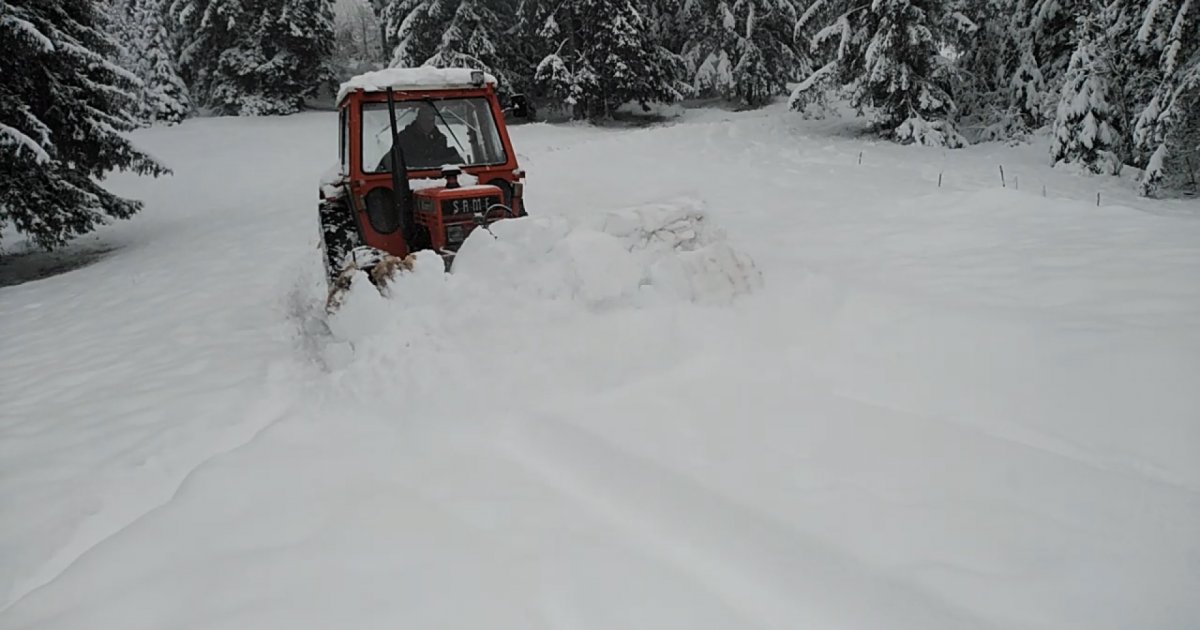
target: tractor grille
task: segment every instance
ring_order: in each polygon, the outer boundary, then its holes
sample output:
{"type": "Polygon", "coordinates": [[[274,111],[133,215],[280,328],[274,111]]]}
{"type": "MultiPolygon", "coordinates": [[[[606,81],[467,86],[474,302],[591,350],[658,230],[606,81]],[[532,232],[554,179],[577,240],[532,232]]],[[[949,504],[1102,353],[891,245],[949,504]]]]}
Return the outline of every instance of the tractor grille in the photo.
{"type": "Polygon", "coordinates": [[[479,197],[445,200],[442,205],[444,214],[454,216],[479,213],[484,213],[493,205],[501,203],[500,196],[487,196],[485,197],[479,197]]]}

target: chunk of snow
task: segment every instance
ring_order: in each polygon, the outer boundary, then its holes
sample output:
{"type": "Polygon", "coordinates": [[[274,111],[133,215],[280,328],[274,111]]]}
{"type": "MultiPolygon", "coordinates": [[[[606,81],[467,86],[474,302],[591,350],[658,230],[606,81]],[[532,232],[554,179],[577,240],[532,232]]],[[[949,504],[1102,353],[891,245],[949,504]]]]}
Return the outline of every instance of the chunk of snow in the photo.
{"type": "Polygon", "coordinates": [[[952,122],[941,120],[928,121],[915,116],[907,119],[897,127],[894,133],[897,141],[904,143],[910,142],[925,146],[953,148],[961,148],[967,145],[967,141],[955,128],[952,122]]]}
{"type": "Polygon", "coordinates": [[[319,186],[321,191],[325,197],[335,197],[341,195],[341,189],[337,184],[344,174],[340,163],[334,163],[323,172],[319,180],[319,186]]]}
{"type": "MultiPolygon", "coordinates": [[[[411,190],[415,191],[446,186],[448,182],[445,178],[414,178],[409,180],[409,185],[411,190]]],[[[470,173],[463,172],[458,175],[458,182],[461,187],[467,188],[479,185],[477,176],[470,173]]]]}
{"type": "MultiPolygon", "coordinates": [[[[352,92],[360,89],[369,92],[383,92],[389,87],[397,91],[445,88],[464,88],[479,87],[472,79],[472,75],[480,70],[461,68],[439,68],[426,66],[411,68],[387,68],[358,75],[341,84],[336,101],[340,103],[345,96],[352,92]]],[[[497,79],[489,73],[483,73],[485,83],[493,86],[497,85],[497,79]]]]}
{"type": "MultiPolygon", "coordinates": [[[[645,301],[677,301],[710,304],[727,303],[762,286],[762,276],[750,258],[728,246],[723,232],[709,225],[702,204],[689,198],[604,212],[575,225],[554,217],[533,216],[498,221],[486,229],[475,229],[460,248],[451,270],[458,284],[436,287],[438,291],[462,291],[462,282],[495,290],[503,287],[511,295],[525,296],[528,300],[567,300],[589,309],[639,305],[645,301]]],[[[402,306],[408,303],[415,291],[408,284],[410,274],[400,274],[391,295],[403,295],[402,306]]],[[[351,291],[374,291],[369,284],[360,284],[351,291]]]]}
{"type": "Polygon", "coordinates": [[[572,228],[558,219],[534,217],[500,221],[489,230],[474,230],[462,247],[454,265],[454,273],[469,276],[478,275],[490,282],[511,285],[516,292],[528,289],[527,278],[537,278],[534,295],[576,299],[590,306],[606,306],[622,303],[633,304],[639,296],[649,299],[669,299],[705,303],[724,303],[762,286],[762,277],[751,259],[728,246],[723,232],[709,225],[702,203],[692,199],[677,199],[666,202],[638,206],[601,213],[572,228]]]}

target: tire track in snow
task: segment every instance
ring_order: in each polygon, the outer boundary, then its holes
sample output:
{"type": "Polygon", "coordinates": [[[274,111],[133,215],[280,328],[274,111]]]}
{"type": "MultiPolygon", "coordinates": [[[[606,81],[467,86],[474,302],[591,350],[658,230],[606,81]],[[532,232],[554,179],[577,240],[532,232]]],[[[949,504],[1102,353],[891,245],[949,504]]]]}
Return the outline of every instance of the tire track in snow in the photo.
{"type": "Polygon", "coordinates": [[[1,614],[18,605],[28,596],[51,585],[83,558],[128,528],[167,506],[178,497],[180,493],[197,472],[216,460],[235,452],[251,444],[270,428],[286,418],[293,404],[287,401],[294,397],[276,396],[263,399],[254,403],[245,415],[260,419],[256,421],[248,421],[232,427],[227,435],[232,443],[206,455],[185,472],[163,500],[147,506],[137,514],[129,515],[113,527],[100,527],[87,522],[82,523],[73,540],[59,549],[43,566],[40,573],[29,578],[23,587],[14,587],[8,597],[9,601],[0,607],[1,614]],[[85,530],[93,528],[102,531],[94,536],[87,536],[85,530]]]}
{"type": "Polygon", "coordinates": [[[932,627],[988,628],[990,624],[934,595],[880,575],[871,575],[872,568],[817,542],[766,515],[740,505],[672,471],[616,447],[598,436],[556,418],[515,420],[502,442],[511,459],[539,476],[549,486],[646,547],[647,553],[679,567],[765,629],[811,627],[921,629],[932,627]]]}

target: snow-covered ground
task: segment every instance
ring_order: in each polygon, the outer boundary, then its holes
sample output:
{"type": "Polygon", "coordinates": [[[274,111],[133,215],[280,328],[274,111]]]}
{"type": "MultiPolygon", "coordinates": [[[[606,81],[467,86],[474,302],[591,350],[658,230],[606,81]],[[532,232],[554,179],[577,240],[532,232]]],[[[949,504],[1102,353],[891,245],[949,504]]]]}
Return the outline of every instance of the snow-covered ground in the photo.
{"type": "Polygon", "coordinates": [[[808,123],[774,108],[753,113],[693,112],[677,124],[635,130],[539,125],[514,127],[534,216],[475,238],[451,276],[418,268],[395,284],[390,300],[356,290],[338,314],[325,319],[314,218],[317,182],[336,152],[335,116],[322,112],[275,119],[208,119],[137,133],[136,140],[176,170],[171,178],[112,177],[113,187],[147,201],[145,213],[83,241],[101,260],[66,273],[0,290],[0,628],[569,628],[1176,629],[1200,627],[1200,210],[1196,202],[1136,199],[1125,182],[1072,176],[1045,168],[1044,145],[951,151],[893,146],[856,135],[854,123],[808,123]],[[686,219],[663,208],[704,214],[697,235],[659,233],[689,252],[645,241],[643,228],[686,219]]]}

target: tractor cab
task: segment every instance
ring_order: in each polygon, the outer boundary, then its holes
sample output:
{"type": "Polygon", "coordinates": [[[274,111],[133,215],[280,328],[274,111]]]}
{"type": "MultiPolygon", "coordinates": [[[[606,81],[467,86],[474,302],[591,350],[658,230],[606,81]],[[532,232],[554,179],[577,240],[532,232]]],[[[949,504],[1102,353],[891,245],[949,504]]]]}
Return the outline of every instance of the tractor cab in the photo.
{"type": "Polygon", "coordinates": [[[521,118],[528,114],[527,103],[518,95],[507,110],[501,106],[493,77],[477,69],[390,68],[357,76],[341,85],[337,99],[340,157],[336,169],[322,182],[320,198],[321,243],[331,286],[348,281],[347,274],[362,269],[369,272],[384,258],[401,259],[418,250],[432,250],[443,256],[448,270],[457,250],[473,230],[499,220],[524,216],[522,172],[507,132],[506,117],[521,118]]]}

